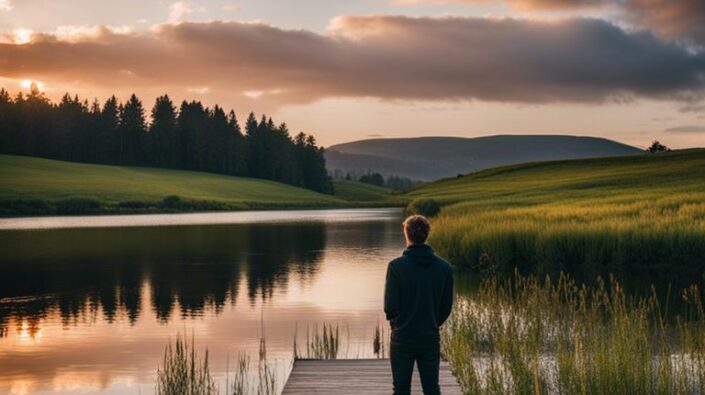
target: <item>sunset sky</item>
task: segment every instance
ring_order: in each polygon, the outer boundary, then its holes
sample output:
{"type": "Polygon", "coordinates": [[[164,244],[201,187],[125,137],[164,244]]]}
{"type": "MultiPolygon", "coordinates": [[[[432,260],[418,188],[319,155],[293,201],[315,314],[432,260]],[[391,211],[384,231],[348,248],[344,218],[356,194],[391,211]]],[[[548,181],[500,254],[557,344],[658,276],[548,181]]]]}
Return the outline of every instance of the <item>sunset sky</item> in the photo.
{"type": "Polygon", "coordinates": [[[150,109],[156,96],[166,92],[175,100],[194,99],[235,109],[242,121],[249,111],[268,112],[277,122],[286,121],[292,131],[312,132],[323,146],[365,138],[432,135],[477,136],[493,134],[565,134],[601,136],[644,147],[656,138],[672,147],[705,146],[705,1],[699,0],[192,0],[188,1],[0,0],[0,85],[14,94],[27,86],[27,81],[39,81],[47,95],[55,100],[68,91],[90,100],[103,100],[113,92],[123,100],[134,91],[150,109]]]}

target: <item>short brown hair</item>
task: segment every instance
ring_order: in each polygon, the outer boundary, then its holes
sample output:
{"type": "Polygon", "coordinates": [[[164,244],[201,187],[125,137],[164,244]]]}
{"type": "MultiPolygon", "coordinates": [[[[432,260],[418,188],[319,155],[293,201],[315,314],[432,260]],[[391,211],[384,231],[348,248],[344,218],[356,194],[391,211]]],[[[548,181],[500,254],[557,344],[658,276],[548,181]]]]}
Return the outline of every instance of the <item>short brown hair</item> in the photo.
{"type": "Polygon", "coordinates": [[[410,241],[415,244],[423,244],[427,239],[429,235],[431,226],[427,218],[423,216],[419,215],[412,215],[407,218],[403,223],[404,230],[410,241]]]}

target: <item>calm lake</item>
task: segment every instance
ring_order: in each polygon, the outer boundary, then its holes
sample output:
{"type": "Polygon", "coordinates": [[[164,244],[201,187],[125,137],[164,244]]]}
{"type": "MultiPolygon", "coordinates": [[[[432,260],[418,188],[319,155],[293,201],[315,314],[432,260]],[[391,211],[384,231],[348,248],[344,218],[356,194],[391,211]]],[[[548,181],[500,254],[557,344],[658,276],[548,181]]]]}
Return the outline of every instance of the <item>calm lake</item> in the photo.
{"type": "Polygon", "coordinates": [[[342,357],[371,357],[374,328],[383,321],[382,302],[386,263],[403,250],[400,209],[357,209],[353,210],[279,211],[226,213],[8,219],[0,221],[0,393],[21,394],[63,393],[144,394],[153,393],[155,375],[167,343],[179,333],[194,337],[198,350],[208,347],[212,372],[223,390],[228,360],[231,371],[238,353],[246,351],[256,358],[263,333],[266,339],[268,357],[279,361],[285,371],[292,358],[294,333],[302,334],[324,323],[339,324],[342,357]]]}

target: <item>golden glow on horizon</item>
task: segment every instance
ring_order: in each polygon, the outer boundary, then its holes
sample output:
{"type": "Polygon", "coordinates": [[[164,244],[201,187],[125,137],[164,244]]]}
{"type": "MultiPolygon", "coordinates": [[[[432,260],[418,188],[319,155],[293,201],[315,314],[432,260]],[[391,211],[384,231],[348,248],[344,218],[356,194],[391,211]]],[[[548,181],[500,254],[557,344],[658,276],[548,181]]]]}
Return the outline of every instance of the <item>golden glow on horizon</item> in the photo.
{"type": "Polygon", "coordinates": [[[12,38],[15,44],[21,45],[30,43],[32,39],[34,32],[32,29],[21,28],[12,30],[12,38]]]}
{"type": "Polygon", "coordinates": [[[18,379],[20,380],[13,381],[10,390],[9,395],[26,395],[31,392],[32,384],[32,380],[22,379],[18,379]]]}
{"type": "Polygon", "coordinates": [[[28,79],[24,79],[23,81],[22,79],[21,85],[22,89],[27,90],[31,90],[33,82],[35,85],[36,83],[37,88],[40,92],[44,90],[44,84],[40,81],[28,79]]]}

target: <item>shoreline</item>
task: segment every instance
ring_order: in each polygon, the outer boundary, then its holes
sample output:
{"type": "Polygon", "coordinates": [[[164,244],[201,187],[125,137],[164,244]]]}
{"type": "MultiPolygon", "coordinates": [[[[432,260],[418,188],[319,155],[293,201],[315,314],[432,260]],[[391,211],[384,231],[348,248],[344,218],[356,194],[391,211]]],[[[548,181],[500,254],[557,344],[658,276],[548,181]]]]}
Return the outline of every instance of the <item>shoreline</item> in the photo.
{"type": "Polygon", "coordinates": [[[309,204],[293,204],[257,202],[228,203],[215,201],[187,199],[176,196],[169,196],[160,201],[145,202],[137,201],[127,201],[116,203],[105,203],[93,198],[87,198],[79,197],[60,200],[30,199],[10,199],[0,200],[0,219],[53,217],[62,216],[104,216],[127,215],[173,214],[236,212],[253,211],[343,209],[378,208],[404,208],[408,202],[404,199],[396,200],[392,199],[377,201],[348,201],[340,199],[339,202],[324,202],[309,204]]]}
{"type": "Polygon", "coordinates": [[[310,222],[326,222],[333,219],[337,222],[344,221],[387,221],[391,215],[397,216],[403,209],[402,207],[386,207],[327,208],[307,209],[288,209],[225,211],[196,212],[98,215],[50,216],[0,218],[0,232],[7,231],[22,231],[64,229],[120,227],[147,227],[170,226],[212,225],[229,225],[258,223],[265,224],[280,224],[310,222]],[[339,218],[347,213],[347,217],[339,218]]]}

